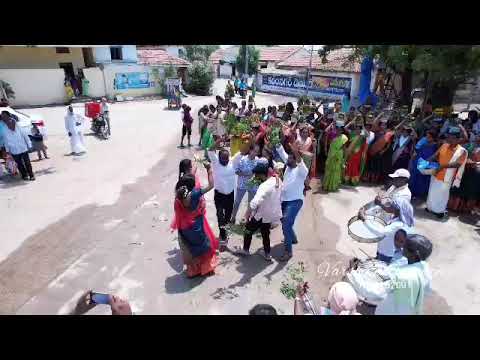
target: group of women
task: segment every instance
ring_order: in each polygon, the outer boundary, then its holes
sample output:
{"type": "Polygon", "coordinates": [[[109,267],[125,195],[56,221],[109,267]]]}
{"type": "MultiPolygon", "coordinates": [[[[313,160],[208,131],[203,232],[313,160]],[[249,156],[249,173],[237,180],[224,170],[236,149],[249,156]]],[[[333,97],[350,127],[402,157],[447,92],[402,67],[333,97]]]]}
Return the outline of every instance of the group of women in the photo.
{"type": "Polygon", "coordinates": [[[361,180],[366,183],[382,184],[388,179],[387,175],[398,169],[408,169],[411,175],[409,185],[413,198],[426,199],[429,190],[430,175],[426,175],[417,169],[420,159],[427,160],[434,154],[446,140],[447,131],[450,126],[458,126],[462,132],[461,144],[468,152],[469,156],[460,187],[452,188],[448,208],[460,212],[479,213],[480,199],[480,189],[478,185],[480,178],[480,124],[477,110],[471,110],[465,120],[460,120],[456,114],[449,113],[442,117],[437,117],[432,113],[427,113],[422,116],[418,110],[413,113],[413,119],[408,118],[399,123],[394,123],[384,112],[374,117],[368,106],[360,107],[358,112],[353,108],[346,114],[340,113],[341,107],[339,102],[330,114],[317,108],[307,117],[312,140],[316,140],[315,157],[316,162],[314,175],[318,177],[323,176],[323,189],[328,192],[337,191],[342,184],[357,186],[361,180]]]}

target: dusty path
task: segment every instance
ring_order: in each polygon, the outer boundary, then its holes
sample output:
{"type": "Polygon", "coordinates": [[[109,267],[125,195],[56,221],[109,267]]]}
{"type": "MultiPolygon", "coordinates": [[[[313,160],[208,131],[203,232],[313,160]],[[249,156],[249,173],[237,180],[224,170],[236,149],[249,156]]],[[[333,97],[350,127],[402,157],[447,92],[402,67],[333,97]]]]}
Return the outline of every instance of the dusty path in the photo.
{"type": "MultiPolygon", "coordinates": [[[[37,170],[46,173],[35,183],[22,186],[0,183],[0,207],[10,215],[0,218],[2,229],[6,228],[0,249],[5,258],[0,264],[0,314],[60,314],[68,311],[82,291],[89,288],[102,292],[116,293],[129,298],[136,314],[245,314],[256,303],[271,303],[281,313],[290,314],[293,310],[292,304],[279,293],[287,266],[283,263],[266,264],[258,254],[242,260],[227,252],[221,254],[217,275],[209,278],[189,280],[182,273],[182,263],[175,234],[171,234],[168,229],[172,214],[172,190],[177,179],[179,159],[193,156],[195,149],[177,150],[179,128],[176,113],[162,111],[159,102],[142,104],[121,104],[113,106],[117,120],[112,141],[105,152],[106,144],[89,137],[89,156],[78,161],[63,156],[66,144],[61,124],[63,109],[42,110],[60,124],[49,124],[52,129],[49,145],[54,155],[52,162],[37,163],[37,170]],[[133,123],[139,117],[141,122],[133,123]]],[[[376,194],[372,187],[346,188],[335,194],[324,194],[314,189],[308,196],[296,224],[299,239],[291,265],[303,260],[308,270],[306,277],[319,304],[324,300],[330,285],[341,278],[343,269],[351,256],[359,255],[359,245],[350,240],[345,230],[348,219],[376,194]]],[[[429,219],[420,208],[417,212],[418,230],[432,237],[435,247],[430,263],[436,273],[433,296],[427,299],[426,310],[427,314],[478,313],[480,309],[478,275],[473,271],[480,249],[476,221],[466,225],[467,219],[452,218],[445,224],[429,219]]],[[[272,256],[280,256],[282,235],[280,226],[272,231],[272,256]]],[[[258,101],[261,106],[285,101],[281,96],[258,94],[258,101]]],[[[212,227],[217,229],[212,192],[207,195],[208,217],[212,227]]],[[[194,112],[201,104],[213,102],[212,98],[189,98],[194,112]]],[[[261,240],[254,236],[252,252],[261,247],[261,240]]],[[[374,255],[374,246],[362,246],[363,251],[374,255]]],[[[107,308],[97,307],[92,314],[108,313],[107,308]]],[[[231,245],[241,244],[241,237],[234,235],[231,245]]]]}

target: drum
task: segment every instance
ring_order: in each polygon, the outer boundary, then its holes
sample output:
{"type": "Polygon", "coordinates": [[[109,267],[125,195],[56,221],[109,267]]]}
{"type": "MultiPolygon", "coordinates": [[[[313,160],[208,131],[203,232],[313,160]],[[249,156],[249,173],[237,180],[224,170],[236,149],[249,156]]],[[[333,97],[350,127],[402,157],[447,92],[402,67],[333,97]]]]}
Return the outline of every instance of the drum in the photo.
{"type": "Polygon", "coordinates": [[[376,243],[382,240],[385,236],[382,231],[387,224],[382,218],[376,216],[370,215],[365,215],[365,221],[361,219],[357,216],[352,217],[349,221],[347,226],[348,228],[348,234],[356,241],[363,243],[376,243]]]}
{"type": "Polygon", "coordinates": [[[367,259],[369,260],[359,261],[354,268],[349,269],[346,273],[346,279],[352,286],[355,290],[360,300],[371,305],[377,305],[384,300],[387,295],[387,288],[384,284],[384,282],[389,280],[388,265],[384,262],[374,259],[367,259]]]}

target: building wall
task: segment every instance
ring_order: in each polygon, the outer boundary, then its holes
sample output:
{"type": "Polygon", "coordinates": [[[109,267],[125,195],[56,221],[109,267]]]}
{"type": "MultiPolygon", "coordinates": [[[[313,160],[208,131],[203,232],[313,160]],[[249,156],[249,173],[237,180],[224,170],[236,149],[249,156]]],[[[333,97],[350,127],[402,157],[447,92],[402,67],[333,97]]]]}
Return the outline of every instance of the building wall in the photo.
{"type": "Polygon", "coordinates": [[[232,66],[229,64],[222,64],[224,65],[219,65],[220,69],[220,77],[229,78],[232,76],[232,66]]]}
{"type": "Polygon", "coordinates": [[[115,78],[117,73],[147,72],[149,73],[150,81],[154,82],[154,76],[152,72],[152,67],[148,66],[141,65],[135,64],[109,64],[104,66],[104,70],[106,86],[106,93],[109,98],[116,96],[114,95],[131,96],[133,97],[140,96],[158,94],[159,90],[157,86],[152,86],[147,88],[137,89],[116,89],[114,85],[115,78]]]}
{"type": "Polygon", "coordinates": [[[103,73],[99,68],[85,68],[83,71],[85,77],[89,82],[89,86],[88,95],[91,97],[103,97],[106,95],[105,88],[105,83],[103,73]]]}
{"type": "MultiPolygon", "coordinates": [[[[136,63],[138,59],[136,45],[122,45],[122,54],[123,60],[119,60],[113,61],[114,63],[131,62],[136,63]]],[[[110,48],[110,45],[105,47],[98,47],[94,48],[93,52],[94,58],[96,63],[112,63],[110,48]]]]}
{"type": "Polygon", "coordinates": [[[26,47],[2,46],[0,49],[0,69],[59,69],[59,63],[71,62],[76,73],[79,68],[84,68],[84,60],[82,50],[82,48],[70,48],[70,54],[57,54],[55,47],[28,48],[26,47]]]}
{"type": "Polygon", "coordinates": [[[64,86],[64,73],[63,69],[0,69],[0,78],[10,84],[15,93],[15,98],[10,101],[13,106],[42,105],[63,103],[67,100],[66,93],[64,86]]]}
{"type": "Polygon", "coordinates": [[[180,54],[180,53],[182,50],[185,55],[185,48],[182,46],[173,45],[165,47],[165,49],[169,55],[177,57],[181,57],[180,54]]]}

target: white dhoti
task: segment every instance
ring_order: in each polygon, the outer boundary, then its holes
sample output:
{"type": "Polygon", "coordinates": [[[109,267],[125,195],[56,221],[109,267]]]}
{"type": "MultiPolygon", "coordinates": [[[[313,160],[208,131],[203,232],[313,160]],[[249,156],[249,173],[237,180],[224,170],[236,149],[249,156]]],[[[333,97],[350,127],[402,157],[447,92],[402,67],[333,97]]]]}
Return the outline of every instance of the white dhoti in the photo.
{"type": "Polygon", "coordinates": [[[83,133],[80,131],[76,133],[72,133],[72,135],[70,138],[70,143],[72,152],[77,154],[80,153],[86,152],[86,150],[83,133]]]}
{"type": "Polygon", "coordinates": [[[443,181],[439,181],[435,176],[431,175],[430,185],[429,190],[427,201],[427,209],[435,213],[440,214],[445,213],[449,199],[450,191],[451,184],[443,181]]]}
{"type": "Polygon", "coordinates": [[[71,151],[76,154],[82,153],[86,151],[85,143],[82,130],[84,121],[83,117],[77,114],[71,113],[67,113],[67,115],[65,118],[65,125],[66,131],[70,134],[69,138],[71,147],[71,151]]]}

